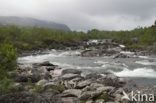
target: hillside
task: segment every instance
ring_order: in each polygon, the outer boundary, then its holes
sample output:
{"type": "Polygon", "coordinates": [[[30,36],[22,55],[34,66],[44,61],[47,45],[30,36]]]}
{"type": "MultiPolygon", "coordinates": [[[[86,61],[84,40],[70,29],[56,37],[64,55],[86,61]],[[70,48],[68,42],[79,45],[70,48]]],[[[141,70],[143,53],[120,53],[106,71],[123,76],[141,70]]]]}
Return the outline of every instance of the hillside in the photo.
{"type": "Polygon", "coordinates": [[[14,25],[22,27],[35,27],[33,26],[38,27],[47,28],[51,29],[58,30],[70,31],[69,27],[67,25],[63,24],[56,23],[51,21],[47,21],[35,19],[34,18],[22,17],[8,16],[0,16],[0,26],[7,26],[14,25]]]}

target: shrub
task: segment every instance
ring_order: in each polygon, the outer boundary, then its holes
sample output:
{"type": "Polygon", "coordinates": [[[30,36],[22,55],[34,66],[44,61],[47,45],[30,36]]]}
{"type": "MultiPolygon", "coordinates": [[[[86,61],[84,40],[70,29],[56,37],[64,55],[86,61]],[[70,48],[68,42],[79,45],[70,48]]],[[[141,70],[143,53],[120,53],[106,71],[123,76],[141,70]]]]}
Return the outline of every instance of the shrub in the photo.
{"type": "Polygon", "coordinates": [[[12,45],[8,44],[1,44],[0,47],[0,71],[3,73],[7,71],[10,71],[15,69],[17,65],[16,58],[17,60],[17,51],[12,45]]]}
{"type": "Polygon", "coordinates": [[[3,80],[0,80],[0,95],[1,95],[14,92],[17,91],[17,88],[13,81],[9,79],[5,78],[1,79],[3,80]]]}

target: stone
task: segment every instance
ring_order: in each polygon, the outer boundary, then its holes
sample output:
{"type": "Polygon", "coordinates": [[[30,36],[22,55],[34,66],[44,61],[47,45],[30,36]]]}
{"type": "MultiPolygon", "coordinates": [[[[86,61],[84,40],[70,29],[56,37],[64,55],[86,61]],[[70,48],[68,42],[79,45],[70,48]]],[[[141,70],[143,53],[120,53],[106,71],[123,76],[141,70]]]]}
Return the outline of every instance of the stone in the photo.
{"type": "Polygon", "coordinates": [[[119,58],[131,58],[129,56],[121,53],[116,55],[115,54],[114,59],[119,58]]]}
{"type": "Polygon", "coordinates": [[[41,78],[41,75],[38,73],[34,73],[33,75],[29,75],[31,76],[29,77],[33,83],[34,83],[38,82],[41,78]]]}
{"type": "Polygon", "coordinates": [[[77,74],[64,74],[62,77],[63,80],[70,80],[77,77],[81,77],[77,74]]]}
{"type": "Polygon", "coordinates": [[[103,99],[99,99],[94,102],[96,103],[105,103],[105,100],[103,99]]]}
{"type": "Polygon", "coordinates": [[[123,78],[119,78],[119,83],[122,84],[126,84],[127,81],[123,78]]]}
{"type": "Polygon", "coordinates": [[[62,103],[80,103],[80,100],[78,98],[72,97],[66,97],[61,99],[62,101],[62,103]]]}
{"type": "Polygon", "coordinates": [[[89,99],[93,99],[93,98],[97,97],[103,93],[99,91],[87,91],[81,94],[80,99],[85,100],[89,99]]]}
{"type": "Polygon", "coordinates": [[[62,96],[63,97],[80,97],[80,96],[82,92],[81,90],[77,89],[70,89],[63,91],[62,96]]]}
{"type": "Polygon", "coordinates": [[[64,69],[66,70],[62,70],[62,75],[67,74],[81,74],[81,71],[76,69],[64,69]]]}
{"type": "Polygon", "coordinates": [[[20,74],[17,75],[13,78],[15,82],[28,82],[28,78],[30,78],[26,75],[18,75],[20,74]]]}
{"type": "Polygon", "coordinates": [[[97,88],[97,91],[106,92],[108,92],[114,90],[116,88],[109,86],[105,86],[97,88]]]}
{"type": "Polygon", "coordinates": [[[48,61],[46,61],[44,62],[39,64],[39,66],[55,66],[48,61]]]}
{"type": "Polygon", "coordinates": [[[87,100],[86,103],[94,103],[94,101],[92,100],[87,100]]]}
{"type": "Polygon", "coordinates": [[[122,85],[120,85],[118,77],[113,74],[109,74],[105,77],[107,78],[101,78],[97,79],[98,84],[99,83],[101,83],[106,86],[120,87],[122,85]]]}
{"type": "Polygon", "coordinates": [[[48,83],[48,81],[44,79],[39,81],[35,84],[38,85],[46,85],[44,84],[48,83]]]}
{"type": "Polygon", "coordinates": [[[84,75],[85,80],[86,79],[90,79],[95,80],[102,77],[102,76],[96,73],[91,73],[84,75]]]}
{"type": "Polygon", "coordinates": [[[104,86],[103,84],[95,83],[91,83],[91,85],[89,85],[93,88],[97,88],[96,89],[101,87],[105,87],[104,86]]]}
{"type": "Polygon", "coordinates": [[[87,80],[79,82],[78,83],[76,87],[76,88],[81,89],[91,84],[91,81],[87,80]]]}

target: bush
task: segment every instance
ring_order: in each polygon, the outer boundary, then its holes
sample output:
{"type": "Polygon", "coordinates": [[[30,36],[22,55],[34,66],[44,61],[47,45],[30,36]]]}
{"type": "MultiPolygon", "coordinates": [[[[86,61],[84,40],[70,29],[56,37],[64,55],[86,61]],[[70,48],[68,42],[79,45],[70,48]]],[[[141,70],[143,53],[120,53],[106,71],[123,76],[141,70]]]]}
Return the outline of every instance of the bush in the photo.
{"type": "Polygon", "coordinates": [[[17,51],[12,45],[8,44],[1,44],[0,47],[0,72],[2,73],[16,69],[17,65],[17,60],[16,62],[17,58],[17,51]]]}
{"type": "Polygon", "coordinates": [[[1,80],[0,81],[0,95],[5,95],[3,94],[11,93],[17,91],[17,88],[12,80],[5,78],[1,80]]]}
{"type": "Polygon", "coordinates": [[[0,95],[6,94],[9,93],[16,91],[16,87],[13,81],[9,79],[8,78],[7,72],[15,69],[17,65],[16,61],[17,57],[17,53],[16,49],[14,49],[12,45],[6,44],[1,44],[0,47],[0,95]]]}

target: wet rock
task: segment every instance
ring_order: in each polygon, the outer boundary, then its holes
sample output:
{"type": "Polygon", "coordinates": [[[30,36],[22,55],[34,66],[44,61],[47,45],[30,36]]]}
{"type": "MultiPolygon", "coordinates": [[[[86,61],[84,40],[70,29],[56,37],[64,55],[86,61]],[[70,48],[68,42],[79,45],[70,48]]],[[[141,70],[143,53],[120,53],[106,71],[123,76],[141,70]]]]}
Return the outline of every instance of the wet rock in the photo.
{"type": "Polygon", "coordinates": [[[45,61],[45,62],[37,64],[37,65],[42,66],[56,66],[52,64],[48,61],[45,61]]]}
{"type": "Polygon", "coordinates": [[[62,75],[67,74],[81,74],[81,71],[76,69],[64,69],[66,70],[62,70],[62,75]]]}
{"type": "Polygon", "coordinates": [[[62,76],[62,79],[65,80],[70,80],[74,78],[81,77],[77,74],[66,74],[62,76]]]}
{"type": "Polygon", "coordinates": [[[89,57],[100,56],[102,55],[102,51],[96,50],[85,50],[87,51],[83,51],[81,54],[81,56],[85,57],[89,57]]]}
{"type": "Polygon", "coordinates": [[[110,56],[115,54],[118,53],[117,51],[113,50],[109,50],[105,49],[107,50],[86,50],[81,53],[81,56],[84,57],[90,57],[103,56],[110,56]]]}
{"type": "Polygon", "coordinates": [[[119,78],[119,83],[122,84],[126,84],[128,82],[123,78],[119,78]]]}
{"type": "Polygon", "coordinates": [[[121,53],[119,55],[118,53],[115,57],[114,55],[114,59],[119,58],[131,58],[129,56],[121,53]]]}

